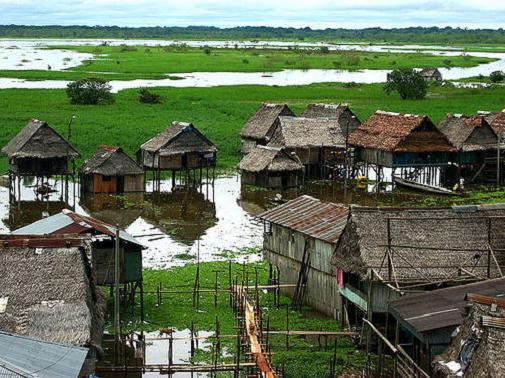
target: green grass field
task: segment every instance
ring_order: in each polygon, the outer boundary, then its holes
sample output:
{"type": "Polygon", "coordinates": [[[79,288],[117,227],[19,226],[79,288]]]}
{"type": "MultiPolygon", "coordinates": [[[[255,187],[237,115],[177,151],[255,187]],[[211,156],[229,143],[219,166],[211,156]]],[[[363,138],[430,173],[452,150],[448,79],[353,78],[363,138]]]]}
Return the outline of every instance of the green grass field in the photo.
{"type": "Polygon", "coordinates": [[[113,46],[53,46],[51,47],[95,54],[95,59],[87,61],[82,65],[63,71],[0,71],[0,77],[13,77],[33,80],[50,79],[63,79],[74,80],[93,75],[118,80],[145,79],[155,79],[166,78],[166,74],[194,72],[271,72],[287,69],[344,69],[348,70],[441,67],[469,67],[493,61],[493,59],[469,56],[471,55],[450,57],[425,54],[383,53],[348,51],[332,51],[328,52],[300,50],[244,49],[210,49],[179,47],[113,46]]]}
{"type": "MultiPolygon", "coordinates": [[[[501,111],[505,106],[505,91],[501,88],[464,89],[436,86],[431,86],[427,98],[420,101],[401,100],[398,95],[386,96],[380,84],[349,86],[338,84],[316,84],[308,86],[270,87],[264,86],[239,86],[204,88],[158,88],[152,90],[164,97],[163,103],[158,105],[140,104],[137,98],[138,90],[122,91],[116,95],[116,103],[112,105],[96,106],[70,105],[64,90],[0,90],[0,101],[2,108],[0,115],[0,146],[4,145],[32,118],[44,119],[63,134],[71,114],[78,116],[73,125],[73,143],[80,151],[83,158],[88,158],[100,144],[107,143],[121,146],[132,155],[141,144],[165,128],[174,120],[191,121],[212,140],[216,143],[219,149],[218,158],[218,168],[225,170],[233,169],[239,159],[240,131],[246,121],[253,113],[261,101],[287,102],[297,114],[301,113],[306,105],[313,102],[347,102],[363,121],[378,109],[410,113],[425,113],[438,123],[448,112],[470,114],[480,110],[501,111]]],[[[6,172],[7,160],[3,157],[0,161],[0,171],[6,172]]]]}
{"type": "MultiPolygon", "coordinates": [[[[233,335],[237,333],[235,314],[230,306],[228,293],[218,293],[216,307],[213,293],[201,293],[199,309],[193,307],[192,290],[195,280],[196,264],[189,264],[182,267],[176,267],[166,270],[144,270],[144,291],[155,292],[160,282],[164,291],[189,291],[188,293],[165,295],[159,307],[156,294],[145,294],[145,325],[138,324],[138,318],[131,318],[129,314],[125,314],[124,324],[127,329],[139,331],[141,326],[147,331],[156,331],[162,327],[173,327],[179,329],[190,329],[193,321],[195,330],[214,331],[217,317],[219,319],[221,335],[233,335]]],[[[324,377],[328,373],[330,360],[333,355],[334,342],[330,338],[327,347],[323,339],[320,347],[316,338],[290,337],[288,351],[285,346],[285,337],[281,335],[270,335],[273,357],[273,362],[279,371],[285,364],[285,377],[324,377]]],[[[315,313],[309,308],[303,308],[301,312],[289,308],[289,330],[314,330],[339,331],[339,323],[332,319],[315,313]]],[[[286,330],[286,306],[292,303],[290,299],[282,294],[279,308],[274,306],[272,293],[266,294],[262,292],[260,296],[263,318],[263,328],[269,322],[270,330],[286,330]]],[[[364,354],[356,349],[350,339],[342,337],[337,340],[337,373],[358,371],[364,362],[364,354]]],[[[218,288],[229,288],[228,262],[200,263],[200,285],[202,289],[213,289],[215,284],[215,270],[219,273],[218,288]]],[[[266,284],[268,277],[268,265],[264,263],[243,265],[232,264],[232,280],[236,278],[241,282],[246,271],[250,286],[255,286],[255,266],[258,272],[258,284],[266,284]]],[[[218,362],[233,363],[233,358],[236,348],[236,338],[223,339],[223,348],[228,351],[228,356],[222,356],[218,362]]],[[[204,361],[208,363],[212,362],[212,352],[199,351],[193,361],[204,361]]],[[[108,329],[112,331],[112,309],[107,322],[108,329]]],[[[224,373],[218,377],[232,377],[224,373]]],[[[109,309],[114,303],[109,299],[109,309]]]]}

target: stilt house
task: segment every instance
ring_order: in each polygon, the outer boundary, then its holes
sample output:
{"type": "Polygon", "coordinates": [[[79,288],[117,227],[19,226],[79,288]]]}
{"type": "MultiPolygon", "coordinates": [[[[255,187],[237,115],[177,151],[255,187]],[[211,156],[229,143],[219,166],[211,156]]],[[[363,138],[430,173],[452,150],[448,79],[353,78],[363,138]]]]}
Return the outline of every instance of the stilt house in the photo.
{"type": "Polygon", "coordinates": [[[241,176],[241,183],[246,184],[271,188],[287,188],[302,185],[304,168],[297,156],[289,153],[284,149],[280,147],[275,147],[258,145],[252,149],[252,151],[243,157],[239,165],[241,176]]]}
{"type": "Polygon", "coordinates": [[[449,164],[456,150],[445,135],[435,125],[427,116],[405,114],[377,111],[350,136],[349,143],[355,147],[357,158],[362,161],[379,166],[392,168],[403,167],[413,167],[444,166],[449,164]]]}
{"type": "Polygon", "coordinates": [[[346,226],[335,248],[332,261],[340,282],[340,291],[345,303],[351,305],[355,311],[367,312],[369,305],[373,313],[387,313],[387,302],[401,296],[404,290],[430,290],[438,287],[465,283],[483,279],[502,277],[500,272],[505,271],[505,259],[501,252],[505,245],[505,205],[476,205],[441,208],[411,209],[368,208],[356,206],[351,207],[346,226]]]}
{"type": "MultiPolygon", "coordinates": [[[[61,213],[42,219],[26,226],[13,231],[12,234],[18,236],[29,235],[27,236],[60,235],[74,234],[79,235],[88,235],[94,237],[91,244],[92,262],[96,271],[97,285],[114,285],[114,272],[115,227],[112,226],[92,217],[84,216],[68,210],[63,210],[61,213]]],[[[139,285],[142,280],[142,251],[145,247],[125,231],[120,230],[120,282],[123,284],[133,283],[139,285]]]]}
{"type": "Polygon", "coordinates": [[[94,153],[94,155],[84,163],[79,171],[80,175],[81,191],[84,193],[123,193],[144,191],[144,170],[119,147],[103,145],[94,153]]]}
{"type": "Polygon", "coordinates": [[[309,105],[305,110],[301,116],[307,118],[336,118],[342,130],[348,130],[350,134],[357,129],[361,124],[360,120],[347,104],[325,104],[315,103],[309,105]]]}
{"type": "Polygon", "coordinates": [[[341,310],[341,303],[334,269],[331,265],[331,257],[336,244],[346,224],[348,213],[347,207],[339,204],[324,202],[309,196],[304,195],[263,213],[258,216],[264,223],[264,235],[263,248],[267,260],[279,270],[281,283],[298,283],[297,288],[289,288],[284,291],[293,298],[295,305],[299,305],[303,302],[330,316],[337,317],[341,310]]]}
{"type": "Polygon", "coordinates": [[[78,151],[71,145],[58,133],[45,122],[33,118],[2,150],[2,153],[8,157],[9,163],[9,172],[14,175],[19,176],[28,176],[47,177],[57,175],[65,175],[70,173],[68,163],[80,155],[78,151]]]}
{"type": "Polygon", "coordinates": [[[195,127],[192,123],[179,122],[175,121],[169,127],[159,134],[142,145],[137,153],[137,161],[147,170],[152,170],[159,182],[161,171],[171,171],[174,182],[176,171],[193,171],[212,168],[216,166],[217,147],[195,127]]]}
{"type": "Polygon", "coordinates": [[[246,154],[253,150],[256,145],[266,145],[270,140],[277,125],[279,115],[280,116],[295,116],[295,115],[286,104],[277,104],[263,103],[254,114],[247,122],[241,131],[241,150],[242,154],[246,154]]]}
{"type": "Polygon", "coordinates": [[[347,141],[345,126],[341,125],[336,118],[315,118],[293,117],[278,117],[279,123],[268,146],[273,146],[284,147],[287,153],[294,153],[299,157],[300,161],[305,167],[306,176],[312,178],[326,177],[332,167],[345,164],[345,156],[347,141]]]}
{"type": "MultiPolygon", "coordinates": [[[[470,311],[470,318],[466,320],[469,303],[466,299],[480,301],[489,297],[503,297],[505,293],[505,278],[501,278],[434,290],[426,293],[409,295],[390,302],[389,309],[390,314],[397,325],[398,342],[423,370],[433,376],[432,365],[433,357],[445,351],[451,345],[452,335],[456,334],[457,348],[458,353],[464,347],[468,353],[464,353],[463,358],[468,363],[481,340],[470,333],[467,324],[474,321],[475,312],[470,311]]],[[[446,362],[458,360],[452,347],[444,354],[446,362]]],[[[481,318],[478,327],[474,329],[475,332],[484,331],[481,318]]],[[[503,314],[503,309],[497,309],[494,315],[503,314]]],[[[498,299],[498,303],[502,303],[504,299],[498,299]]],[[[447,370],[439,366],[437,370],[447,370]]],[[[470,370],[475,371],[476,366],[470,370]]],[[[490,314],[489,309],[486,315],[490,314]]],[[[467,375],[472,377],[476,375],[467,375]]]]}
{"type": "Polygon", "coordinates": [[[423,76],[424,80],[429,82],[432,81],[441,81],[443,80],[441,72],[436,68],[425,68],[420,71],[420,74],[423,76]]]}
{"type": "MultiPolygon", "coordinates": [[[[0,264],[2,271],[0,278],[0,330],[52,343],[60,343],[77,347],[84,347],[89,349],[88,357],[82,371],[84,376],[94,373],[94,359],[102,354],[101,343],[104,323],[105,299],[101,291],[97,289],[90,259],[89,239],[80,237],[33,236],[5,235],[0,237],[0,264]]],[[[2,360],[6,357],[2,352],[2,360]]],[[[60,360],[65,355],[59,355],[60,360]]]]}
{"type": "Polygon", "coordinates": [[[496,159],[496,152],[498,140],[495,132],[483,116],[472,116],[454,115],[450,114],[440,123],[439,128],[447,137],[451,143],[457,148],[457,163],[461,170],[460,175],[472,180],[481,173],[487,158],[496,159]]]}

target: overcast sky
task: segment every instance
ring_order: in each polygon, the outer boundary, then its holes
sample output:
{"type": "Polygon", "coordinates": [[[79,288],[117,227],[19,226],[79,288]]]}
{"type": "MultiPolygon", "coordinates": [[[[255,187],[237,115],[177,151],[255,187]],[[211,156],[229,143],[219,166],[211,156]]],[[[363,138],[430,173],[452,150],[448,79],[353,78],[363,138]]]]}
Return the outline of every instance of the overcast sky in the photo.
{"type": "Polygon", "coordinates": [[[377,26],[386,28],[412,26],[456,26],[472,28],[496,28],[505,27],[505,0],[427,0],[231,0],[67,0],[0,0],[0,24],[19,24],[42,25],[54,24],[69,25],[168,26],[209,25],[224,27],[247,25],[287,26],[320,28],[335,27],[358,28],[377,26]]]}

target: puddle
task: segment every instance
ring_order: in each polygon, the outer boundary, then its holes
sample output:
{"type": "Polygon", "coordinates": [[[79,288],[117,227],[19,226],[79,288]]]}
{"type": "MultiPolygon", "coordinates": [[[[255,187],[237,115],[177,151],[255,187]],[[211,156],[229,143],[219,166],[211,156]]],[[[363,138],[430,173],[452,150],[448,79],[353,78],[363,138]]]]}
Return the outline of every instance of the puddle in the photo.
{"type": "MultiPolygon", "coordinates": [[[[147,365],[168,364],[168,350],[169,346],[168,337],[162,341],[158,332],[149,332],[144,334],[146,339],[145,364],[147,365]]],[[[173,364],[189,364],[191,355],[190,334],[190,329],[184,329],[173,332],[173,364]]],[[[142,353],[140,349],[135,348],[136,343],[132,346],[130,342],[126,342],[124,356],[121,360],[122,363],[126,359],[129,366],[135,366],[140,365],[142,353]]],[[[113,365],[113,340],[111,335],[104,335],[104,342],[103,342],[105,358],[99,364],[99,366],[108,366],[113,365]]],[[[105,378],[126,377],[130,378],[139,377],[156,377],[167,376],[157,372],[135,373],[130,372],[128,373],[101,373],[100,376],[105,378]]],[[[201,377],[209,377],[211,373],[192,372],[180,372],[172,375],[172,377],[180,378],[201,377]]],[[[209,351],[213,342],[205,339],[200,339],[195,347],[203,351],[209,351]]],[[[208,337],[213,335],[213,332],[205,331],[196,332],[198,337],[208,337]]],[[[222,350],[223,356],[227,356],[226,350],[222,350]]]]}
{"type": "MultiPolygon", "coordinates": [[[[230,85],[264,85],[271,86],[306,85],[324,82],[341,82],[370,83],[384,82],[390,70],[361,70],[309,69],[307,70],[286,70],[265,74],[265,72],[198,72],[174,74],[179,80],[170,78],[155,80],[111,80],[110,84],[114,93],[126,89],[144,87],[206,87],[230,85]]],[[[81,64],[83,60],[92,58],[92,54],[85,54],[68,51],[43,49],[44,46],[55,45],[101,45],[105,40],[0,40],[0,69],[34,69],[47,70],[49,65],[54,70],[67,69],[81,64]]],[[[439,46],[428,46],[408,45],[404,46],[384,45],[349,44],[338,45],[319,43],[228,41],[172,41],[150,40],[114,40],[106,42],[113,45],[123,44],[152,46],[185,44],[192,47],[210,46],[216,48],[228,48],[236,46],[246,48],[295,48],[315,49],[325,46],[332,50],[352,50],[374,52],[409,53],[413,52],[447,56],[458,56],[464,53],[454,48],[439,46]]],[[[470,52],[471,56],[497,58],[497,61],[483,64],[473,67],[439,68],[445,80],[456,80],[481,75],[488,75],[495,70],[505,70],[505,53],[487,52],[470,52]]],[[[51,89],[61,89],[66,87],[69,81],[61,80],[50,80],[32,81],[14,78],[0,78],[0,88],[51,89]]]]}

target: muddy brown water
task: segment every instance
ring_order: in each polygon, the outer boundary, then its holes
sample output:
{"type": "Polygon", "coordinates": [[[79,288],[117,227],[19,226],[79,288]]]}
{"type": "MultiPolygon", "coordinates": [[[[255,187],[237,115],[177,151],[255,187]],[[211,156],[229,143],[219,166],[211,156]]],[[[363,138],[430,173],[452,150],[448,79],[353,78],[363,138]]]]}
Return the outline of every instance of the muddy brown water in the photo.
{"type": "Polygon", "coordinates": [[[79,196],[79,186],[75,185],[76,197],[73,196],[74,185],[70,185],[69,206],[61,196],[61,182],[49,181],[56,191],[44,198],[36,197],[34,179],[26,178],[21,181],[21,200],[14,203],[9,203],[8,184],[4,179],[0,184],[0,232],[8,232],[60,211],[65,208],[74,208],[76,212],[90,215],[109,223],[123,227],[148,248],[144,255],[144,267],[158,269],[194,262],[199,254],[201,261],[232,260],[239,262],[251,262],[261,260],[261,254],[254,250],[262,244],[262,225],[254,216],[277,204],[273,199],[279,196],[285,201],[301,194],[307,194],[324,200],[369,206],[401,206],[422,201],[425,196],[419,193],[398,191],[394,194],[385,191],[370,193],[362,189],[343,190],[343,185],[338,182],[319,182],[311,183],[301,190],[267,190],[242,186],[238,176],[216,178],[214,185],[207,184],[191,189],[178,186],[172,189],[170,181],[162,181],[162,193],[152,193],[148,184],[148,193],[133,193],[121,195],[110,195],[104,194],[79,196]]]}

